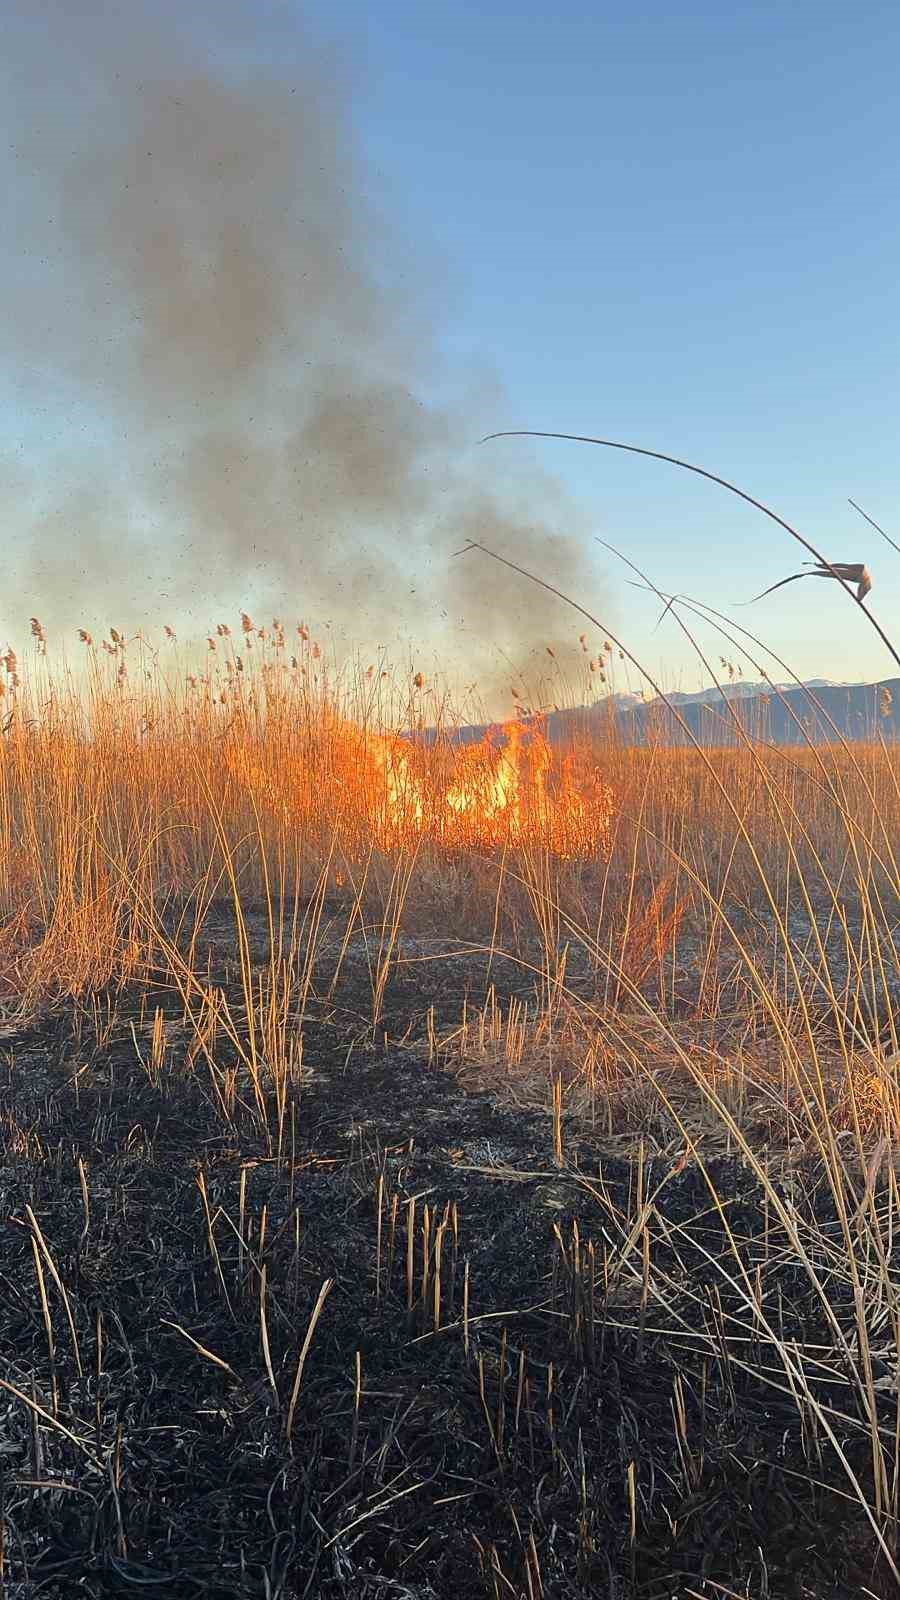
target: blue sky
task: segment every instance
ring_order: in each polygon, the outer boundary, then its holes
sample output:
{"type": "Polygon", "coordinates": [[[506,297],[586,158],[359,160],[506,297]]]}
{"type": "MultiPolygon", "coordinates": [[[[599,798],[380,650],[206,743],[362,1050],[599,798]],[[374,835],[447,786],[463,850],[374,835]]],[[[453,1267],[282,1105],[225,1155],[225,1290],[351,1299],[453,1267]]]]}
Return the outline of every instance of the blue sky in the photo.
{"type": "MultiPolygon", "coordinates": [[[[845,505],[850,494],[897,533],[900,232],[896,67],[900,54],[900,15],[894,6],[801,4],[482,7],[439,4],[389,7],[384,26],[367,27],[363,123],[374,162],[388,177],[410,221],[451,263],[455,297],[448,340],[495,362],[509,393],[498,423],[618,437],[699,461],[768,500],[834,559],[869,559],[878,580],[870,604],[889,624],[900,597],[900,560],[845,505]]],[[[792,569],[801,552],[774,528],[719,491],[670,469],[572,445],[547,443],[539,449],[591,509],[600,533],[647,567],[660,585],[689,591],[725,609],[792,569]]],[[[749,615],[802,672],[838,677],[886,672],[883,650],[840,593],[813,583],[779,592],[749,615]]],[[[624,627],[625,597],[613,566],[609,584],[624,627]]],[[[490,447],[491,456],[529,448],[513,441],[490,447]]]]}
{"type": "MultiPolygon", "coordinates": [[[[593,6],[387,4],[379,5],[226,7],[180,23],[178,46],[230,74],[288,84],[315,51],[342,84],[341,137],[355,144],[353,191],[378,220],[370,264],[400,308],[406,301],[426,322],[434,357],[409,372],[410,387],[425,408],[467,388],[473,392],[472,433],[454,432],[457,469],[506,494],[534,464],[561,480],[559,504],[549,492],[545,518],[567,520],[586,555],[577,593],[671,686],[694,687],[699,669],[671,620],[653,632],[658,608],[628,588],[625,571],[590,542],[593,532],[622,549],[664,589],[674,588],[727,610],[798,566],[804,555],[786,535],[721,491],[664,466],[572,444],[510,440],[477,447],[477,433],[489,425],[600,434],[686,457],[734,480],[796,524],[833,560],[868,560],[876,581],[869,605],[890,632],[900,599],[900,559],[846,505],[850,495],[898,535],[897,375],[900,370],[897,69],[900,13],[889,5],[796,4],[593,6]]],[[[101,459],[116,391],[95,383],[86,402],[76,356],[54,373],[20,341],[6,384],[13,509],[18,469],[52,486],[60,449],[78,439],[101,459]]],[[[759,631],[801,676],[872,679],[895,671],[883,646],[836,585],[812,581],[783,590],[734,617],[759,631]]],[[[454,545],[450,529],[428,549],[426,585],[397,624],[394,636],[450,652],[466,671],[465,597],[441,614],[442,565],[454,545]]],[[[8,243],[0,253],[0,281],[18,281],[46,256],[47,223],[35,202],[28,162],[15,165],[29,259],[8,243]]],[[[113,58],[126,94],[138,65],[124,32],[111,56],[86,67],[83,121],[91,123],[91,81],[102,96],[113,58]]],[[[78,115],[47,111],[43,148],[70,153],[82,131],[78,115]]],[[[319,570],[320,601],[349,641],[353,626],[319,570]]],[[[417,589],[415,562],[396,527],[390,556],[417,589]]],[[[33,7],[21,14],[21,61],[36,60],[33,7]]],[[[69,9],[49,9],[47,26],[74,49],[69,9]]],[[[537,618],[542,600],[524,587],[509,603],[537,618]]],[[[552,580],[553,554],[535,542],[528,556],[552,580]]],[[[66,255],[53,286],[56,297],[72,266],[66,255]]],[[[94,295],[87,314],[102,324],[103,302],[94,295]]]]}

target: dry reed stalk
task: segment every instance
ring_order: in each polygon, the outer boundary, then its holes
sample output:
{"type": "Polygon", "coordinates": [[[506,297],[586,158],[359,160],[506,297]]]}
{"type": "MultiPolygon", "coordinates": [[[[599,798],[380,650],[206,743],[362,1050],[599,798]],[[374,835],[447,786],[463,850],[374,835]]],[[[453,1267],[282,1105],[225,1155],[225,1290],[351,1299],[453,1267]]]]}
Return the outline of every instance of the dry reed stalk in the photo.
{"type": "Polygon", "coordinates": [[[325,1279],[321,1285],[317,1300],[312,1311],[300,1351],[285,1422],[285,1436],[289,1449],[291,1444],[295,1413],[300,1395],[305,1364],[314,1335],[327,1298],[334,1286],[334,1279],[325,1279]]]}

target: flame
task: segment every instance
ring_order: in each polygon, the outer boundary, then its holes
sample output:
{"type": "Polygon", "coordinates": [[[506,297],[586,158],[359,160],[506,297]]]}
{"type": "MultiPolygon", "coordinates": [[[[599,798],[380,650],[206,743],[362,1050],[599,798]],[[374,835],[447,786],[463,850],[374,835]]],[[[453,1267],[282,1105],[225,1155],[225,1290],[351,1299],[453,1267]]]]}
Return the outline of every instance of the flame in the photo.
{"type": "Polygon", "coordinates": [[[299,820],[308,813],[357,837],[359,844],[393,848],[428,838],[448,849],[540,844],[556,854],[570,857],[608,854],[614,799],[593,761],[555,752],[537,720],[510,720],[471,745],[440,744],[432,748],[404,736],[370,732],[330,711],[322,722],[314,748],[287,763],[263,745],[252,751],[240,745],[228,753],[231,774],[253,790],[257,803],[280,795],[283,808],[299,820]]]}
{"type": "Polygon", "coordinates": [[[527,754],[523,744],[524,727],[515,720],[503,727],[504,745],[495,756],[492,735],[467,749],[461,757],[456,781],[446,794],[446,805],[451,816],[466,824],[465,833],[472,835],[471,842],[486,843],[500,842],[504,836],[514,840],[522,834],[524,820],[533,805],[536,815],[545,809],[544,778],[549,762],[549,750],[545,759],[542,747],[546,743],[538,736],[527,754]],[[533,757],[529,768],[528,753],[533,757]]]}

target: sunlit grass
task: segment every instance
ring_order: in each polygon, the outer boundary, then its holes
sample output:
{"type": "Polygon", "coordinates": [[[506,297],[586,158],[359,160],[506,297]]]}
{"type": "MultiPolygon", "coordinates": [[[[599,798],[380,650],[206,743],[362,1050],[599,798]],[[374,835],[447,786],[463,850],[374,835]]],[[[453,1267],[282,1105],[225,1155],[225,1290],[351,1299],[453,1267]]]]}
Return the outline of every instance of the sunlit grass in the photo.
{"type": "MultiPolygon", "coordinates": [[[[397,970],[423,958],[422,935],[440,938],[442,954],[475,949],[516,962],[532,999],[465,1015],[456,1029],[427,1029],[431,1057],[548,1109],[553,1161],[570,1162],[565,1119],[574,1114],[594,1132],[705,1167],[709,1150],[730,1151],[754,1172],[820,1308],[872,1454],[866,1482],[850,1467],[840,1423],[809,1387],[803,1353],[782,1345],[761,1285],[746,1284],[747,1324],[781,1361],[784,1382],[833,1447],[884,1551],[895,1550],[899,1452],[876,1402],[867,1352],[876,1336],[882,1353],[900,1322],[900,1287],[893,1247],[900,1203],[894,1167],[900,1124],[897,1030],[893,1014],[900,918],[900,759],[886,742],[776,748],[747,736],[732,749],[625,745],[608,716],[564,745],[551,745],[541,720],[521,715],[487,739],[465,745],[449,695],[417,674],[329,669],[302,625],[293,655],[281,624],[259,631],[246,616],[234,637],[222,625],[210,636],[207,670],[175,672],[145,640],[84,641],[86,671],[59,671],[39,623],[28,666],[6,655],[0,759],[0,974],[7,1011],[23,1014],[73,998],[96,1016],[130,985],[179,995],[193,1063],[226,1125],[251,1114],[281,1163],[299,1102],[305,1009],[328,928],[332,987],[355,944],[366,952],[374,1038],[397,970]],[[196,952],[209,906],[225,899],[234,913],[236,987],[212,979],[196,952]],[[833,1198],[839,1233],[817,1239],[785,1187],[784,1172],[811,1162],[833,1198]],[[853,1294],[854,1326],[834,1319],[828,1289],[837,1275],[853,1294]]],[[[666,1299],[638,1230],[623,1253],[623,1272],[638,1248],[641,1303],[666,1299]]],[[[166,1032],[158,1016],[142,1060],[154,1080],[166,1073],[166,1032]]],[[[729,1271],[744,1272],[737,1241],[729,1271]]]]}

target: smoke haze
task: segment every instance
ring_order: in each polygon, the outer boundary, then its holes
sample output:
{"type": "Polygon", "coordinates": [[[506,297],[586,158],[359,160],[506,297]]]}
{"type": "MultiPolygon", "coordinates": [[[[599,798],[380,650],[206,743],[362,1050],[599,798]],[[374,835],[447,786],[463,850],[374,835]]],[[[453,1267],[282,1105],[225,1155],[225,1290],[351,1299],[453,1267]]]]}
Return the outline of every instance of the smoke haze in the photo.
{"type": "Polygon", "coordinates": [[[481,374],[450,371],[438,354],[438,281],[427,256],[384,217],[354,129],[353,79],[299,21],[292,25],[293,60],[278,69],[259,63],[246,22],[195,15],[189,35],[176,13],[117,15],[75,4],[31,6],[14,21],[5,66],[7,192],[14,196],[14,222],[0,247],[7,330],[5,406],[15,442],[2,464],[8,562],[3,628],[13,634],[33,611],[53,628],[173,625],[200,634],[244,605],[266,622],[274,614],[329,624],[347,647],[410,640],[444,656],[488,694],[549,643],[565,652],[581,630],[579,620],[482,556],[451,560],[453,551],[473,537],[582,595],[590,582],[589,531],[558,485],[521,454],[474,447],[482,431],[526,422],[481,374]]]}

